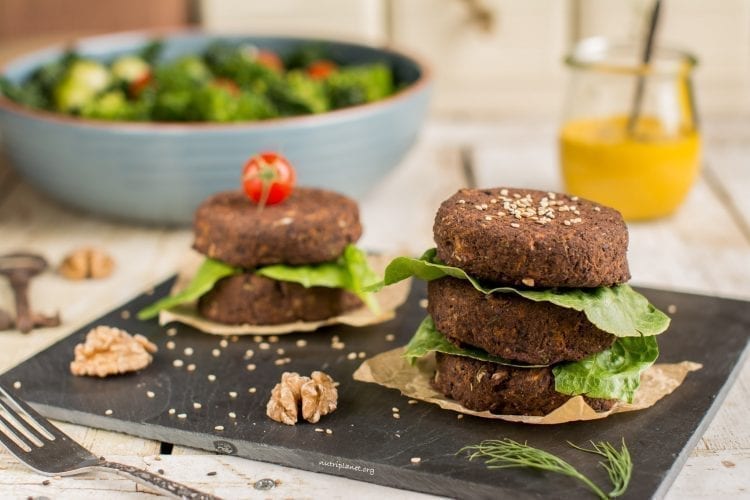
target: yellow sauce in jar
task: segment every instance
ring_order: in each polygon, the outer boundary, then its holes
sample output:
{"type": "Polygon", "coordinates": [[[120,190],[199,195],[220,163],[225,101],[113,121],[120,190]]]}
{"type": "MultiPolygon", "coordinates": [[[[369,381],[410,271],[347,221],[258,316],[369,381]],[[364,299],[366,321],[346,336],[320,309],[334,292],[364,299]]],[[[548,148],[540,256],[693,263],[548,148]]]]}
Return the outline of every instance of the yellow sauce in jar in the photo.
{"type": "Polygon", "coordinates": [[[700,161],[700,136],[693,128],[667,133],[661,121],[656,118],[647,116],[640,118],[633,134],[627,131],[627,116],[571,120],[563,125],[560,134],[560,157],[564,182],[568,192],[618,209],[627,220],[639,220],[660,217],[670,214],[682,203],[698,173],[700,161]]]}

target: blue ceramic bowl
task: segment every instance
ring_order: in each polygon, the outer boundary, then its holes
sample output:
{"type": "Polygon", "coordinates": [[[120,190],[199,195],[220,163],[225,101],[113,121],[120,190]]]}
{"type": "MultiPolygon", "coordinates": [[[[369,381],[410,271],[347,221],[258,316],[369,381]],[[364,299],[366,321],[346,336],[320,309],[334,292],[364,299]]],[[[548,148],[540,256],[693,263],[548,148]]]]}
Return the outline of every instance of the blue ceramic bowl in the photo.
{"type": "MultiPolygon", "coordinates": [[[[280,151],[296,166],[299,185],[320,186],[360,198],[389,170],[397,164],[414,142],[426,114],[431,85],[429,73],[425,66],[400,52],[345,42],[284,37],[214,36],[193,32],[182,32],[164,37],[166,58],[199,52],[216,39],[252,43],[284,54],[303,44],[322,43],[335,58],[347,63],[385,61],[392,66],[397,81],[405,85],[398,93],[381,101],[316,115],[229,124],[196,123],[176,124],[93,121],[23,107],[0,96],[0,134],[4,151],[17,171],[36,187],[62,202],[97,214],[159,224],[185,224],[191,222],[195,207],[205,198],[216,191],[238,188],[241,168],[248,157],[263,150],[280,151]]],[[[76,49],[87,56],[104,59],[135,51],[154,37],[148,33],[129,33],[82,39],[76,45],[76,49]]],[[[37,52],[13,61],[4,68],[4,76],[14,82],[22,81],[39,65],[59,57],[63,49],[58,47],[37,52]]]]}

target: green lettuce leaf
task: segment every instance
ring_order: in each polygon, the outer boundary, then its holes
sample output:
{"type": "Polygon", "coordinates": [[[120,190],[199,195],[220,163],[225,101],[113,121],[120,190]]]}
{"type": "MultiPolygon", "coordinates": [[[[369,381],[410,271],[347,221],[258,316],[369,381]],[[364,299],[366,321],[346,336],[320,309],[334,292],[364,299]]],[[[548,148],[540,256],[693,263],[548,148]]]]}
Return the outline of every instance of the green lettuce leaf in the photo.
{"type": "MultiPolygon", "coordinates": [[[[279,264],[262,267],[254,271],[259,275],[280,281],[295,282],[307,288],[316,286],[332,288],[342,288],[357,295],[375,315],[381,312],[373,292],[365,290],[379,281],[379,277],[369,266],[365,252],[352,245],[348,245],[338,261],[313,265],[293,266],[279,264]]],[[[138,319],[149,319],[157,316],[160,311],[194,301],[212,289],[215,284],[222,278],[241,273],[243,270],[213,259],[206,259],[201,266],[192,280],[183,291],[173,296],[166,297],[138,312],[138,319]]]]}
{"type": "Polygon", "coordinates": [[[256,270],[256,274],[280,281],[295,282],[307,288],[317,286],[336,288],[342,288],[353,293],[361,299],[374,314],[378,314],[380,309],[373,292],[365,290],[379,281],[379,277],[368,265],[366,253],[353,245],[347,245],[342,256],[335,262],[311,265],[291,266],[281,264],[268,266],[256,270]]]}
{"type": "Polygon", "coordinates": [[[617,399],[632,403],[636,391],[640,384],[641,373],[653,364],[660,353],[656,340],[652,335],[648,337],[632,337],[620,338],[608,349],[577,362],[563,363],[552,368],[555,379],[555,390],[563,394],[574,395],[584,394],[594,398],[617,399]]]}
{"type": "Polygon", "coordinates": [[[420,324],[415,334],[407,345],[405,350],[404,355],[413,366],[417,359],[431,352],[437,352],[454,355],[470,357],[476,359],[495,363],[507,366],[527,368],[549,366],[547,365],[528,365],[506,360],[503,358],[491,355],[482,350],[468,346],[463,347],[459,347],[452,343],[441,333],[436,329],[432,317],[428,315],[420,324]]]}
{"type": "MultiPolygon", "coordinates": [[[[580,394],[595,398],[616,399],[631,402],[640,383],[640,374],[654,363],[659,354],[657,342],[653,336],[618,338],[610,348],[577,362],[561,363],[552,367],[555,380],[555,390],[563,394],[574,395],[580,394]]],[[[462,356],[512,367],[529,368],[542,367],[547,365],[530,365],[516,364],[507,360],[491,355],[480,349],[468,347],[457,347],[446,339],[435,327],[431,317],[427,316],[420,325],[416,333],[406,347],[404,355],[412,364],[419,358],[431,352],[439,352],[452,355],[462,356]]]]}
{"type": "Polygon", "coordinates": [[[217,260],[208,258],[204,261],[187,287],[179,293],[175,295],[166,297],[143,309],[138,312],[138,318],[142,320],[150,319],[157,316],[161,310],[168,309],[181,304],[194,301],[212,289],[216,282],[223,278],[240,273],[241,270],[217,260]]]}
{"type": "Polygon", "coordinates": [[[485,294],[500,293],[514,293],[532,301],[546,301],[558,306],[583,311],[587,318],[600,329],[619,337],[635,337],[656,335],[666,330],[670,322],[670,318],[649,303],[647,299],[626,284],[586,289],[552,289],[529,290],[510,287],[486,287],[459,268],[445,265],[436,260],[436,249],[429,249],[421,258],[399,257],[391,262],[386,269],[383,281],[373,285],[367,289],[373,291],[413,276],[426,281],[437,279],[448,276],[467,280],[479,291],[485,294]]]}

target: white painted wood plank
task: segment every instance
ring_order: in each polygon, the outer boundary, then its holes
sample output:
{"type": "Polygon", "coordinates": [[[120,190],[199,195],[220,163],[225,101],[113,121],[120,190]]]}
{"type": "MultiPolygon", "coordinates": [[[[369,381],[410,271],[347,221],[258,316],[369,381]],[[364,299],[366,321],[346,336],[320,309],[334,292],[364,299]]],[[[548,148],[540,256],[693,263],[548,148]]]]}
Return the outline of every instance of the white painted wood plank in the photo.
{"type": "Polygon", "coordinates": [[[477,3],[490,11],[494,21],[490,30],[486,31],[471,17],[470,2],[435,0],[411,0],[392,3],[393,42],[422,54],[429,60],[435,72],[436,84],[433,106],[437,112],[459,116],[463,114],[509,116],[525,113],[554,113],[560,104],[564,73],[562,58],[567,45],[569,33],[567,20],[569,3],[552,0],[487,0],[477,3]]]}
{"type": "Polygon", "coordinates": [[[372,42],[383,42],[385,38],[385,14],[384,5],[381,0],[320,0],[313,2],[302,0],[277,0],[273,2],[251,2],[240,0],[200,0],[199,6],[202,25],[211,31],[241,33],[254,33],[304,35],[311,35],[360,39],[372,42]]]}
{"type": "MultiPolygon", "coordinates": [[[[155,473],[162,469],[166,477],[227,499],[303,499],[310,498],[379,500],[383,498],[416,499],[437,498],[422,494],[389,488],[333,476],[299,471],[271,464],[249,461],[235,457],[221,456],[160,456],[158,461],[152,456],[107,455],[108,459],[147,469],[155,473]],[[269,491],[257,491],[252,488],[256,480],[267,478],[279,481],[278,486],[269,491]],[[217,472],[209,477],[207,472],[217,472]]],[[[142,498],[145,488],[119,476],[96,473],[50,480],[49,486],[41,485],[45,478],[30,471],[8,455],[0,454],[0,490],[5,498],[23,498],[40,495],[58,499],[75,500],[82,499],[97,499],[105,495],[108,499],[119,500],[142,498]]]]}

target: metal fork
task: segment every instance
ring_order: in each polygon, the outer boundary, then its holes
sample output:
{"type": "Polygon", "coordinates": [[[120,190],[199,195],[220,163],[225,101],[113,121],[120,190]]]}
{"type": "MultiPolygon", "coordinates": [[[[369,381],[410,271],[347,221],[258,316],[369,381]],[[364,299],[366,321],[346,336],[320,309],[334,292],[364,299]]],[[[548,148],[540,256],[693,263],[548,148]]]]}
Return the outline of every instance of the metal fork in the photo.
{"type": "Polygon", "coordinates": [[[0,384],[0,441],[11,454],[40,474],[51,476],[73,475],[94,470],[111,472],[128,477],[143,485],[177,498],[203,500],[220,500],[219,498],[199,491],[139,468],[108,461],[103,458],[98,458],[70,438],[20,399],[12,397],[8,391],[0,384]]]}

